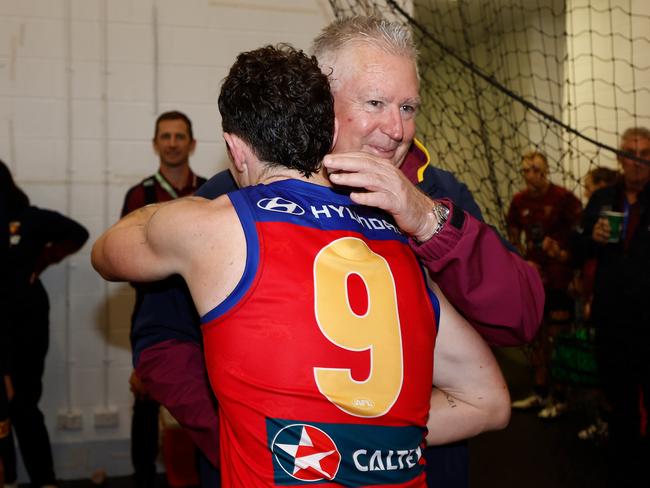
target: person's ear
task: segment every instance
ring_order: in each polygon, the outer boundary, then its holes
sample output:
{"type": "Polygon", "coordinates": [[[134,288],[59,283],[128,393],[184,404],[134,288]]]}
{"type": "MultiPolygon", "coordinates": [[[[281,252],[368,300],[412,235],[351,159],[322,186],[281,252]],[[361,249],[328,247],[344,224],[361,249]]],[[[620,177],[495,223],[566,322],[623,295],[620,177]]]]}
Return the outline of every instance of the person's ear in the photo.
{"type": "Polygon", "coordinates": [[[243,141],[235,135],[230,133],[224,133],[223,136],[227,146],[228,153],[236,171],[239,172],[245,171],[246,167],[246,161],[245,152],[243,146],[243,141]]]}
{"type": "Polygon", "coordinates": [[[339,128],[338,118],[335,115],[334,120],[334,129],[332,141],[332,144],[330,148],[330,152],[332,152],[336,144],[338,138],[339,128]]]}
{"type": "Polygon", "coordinates": [[[189,153],[191,156],[194,152],[196,147],[196,140],[194,139],[193,138],[190,144],[189,153]]]}
{"type": "Polygon", "coordinates": [[[154,152],[157,156],[160,156],[160,152],[158,147],[157,144],[156,138],[153,138],[152,141],[152,145],[154,152]]]}
{"type": "Polygon", "coordinates": [[[224,138],[226,142],[231,163],[231,172],[237,184],[240,188],[245,187],[250,185],[252,180],[251,169],[249,166],[250,150],[244,141],[234,134],[228,133],[224,133],[224,138]]]}

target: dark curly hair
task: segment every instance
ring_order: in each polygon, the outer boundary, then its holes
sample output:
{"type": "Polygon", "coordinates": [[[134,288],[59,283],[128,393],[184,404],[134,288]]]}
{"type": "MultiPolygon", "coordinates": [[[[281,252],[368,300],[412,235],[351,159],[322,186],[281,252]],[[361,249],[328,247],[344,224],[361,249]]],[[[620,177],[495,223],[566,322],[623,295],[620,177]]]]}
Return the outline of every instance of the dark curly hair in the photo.
{"type": "Polygon", "coordinates": [[[315,57],[311,57],[287,44],[269,45],[252,51],[239,54],[223,83],[218,101],[223,131],[236,135],[249,144],[258,158],[272,166],[280,166],[297,170],[307,177],[320,170],[322,158],[331,150],[334,132],[334,104],[327,76],[322,73],[315,57]]]}
{"type": "Polygon", "coordinates": [[[607,186],[614,184],[618,179],[620,175],[618,171],[607,167],[602,166],[598,166],[590,170],[587,174],[595,185],[601,184],[601,183],[607,186]]]}

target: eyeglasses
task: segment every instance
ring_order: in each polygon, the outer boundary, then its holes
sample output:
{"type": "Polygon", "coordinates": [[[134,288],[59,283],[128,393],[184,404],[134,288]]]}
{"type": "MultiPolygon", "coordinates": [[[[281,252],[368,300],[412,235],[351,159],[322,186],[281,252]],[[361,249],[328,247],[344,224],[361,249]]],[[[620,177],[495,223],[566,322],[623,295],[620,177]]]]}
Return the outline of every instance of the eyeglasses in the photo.
{"type": "Polygon", "coordinates": [[[628,159],[637,158],[646,160],[650,160],[650,149],[644,149],[640,150],[621,148],[621,152],[622,152],[621,156],[624,158],[630,158],[628,159]]]}

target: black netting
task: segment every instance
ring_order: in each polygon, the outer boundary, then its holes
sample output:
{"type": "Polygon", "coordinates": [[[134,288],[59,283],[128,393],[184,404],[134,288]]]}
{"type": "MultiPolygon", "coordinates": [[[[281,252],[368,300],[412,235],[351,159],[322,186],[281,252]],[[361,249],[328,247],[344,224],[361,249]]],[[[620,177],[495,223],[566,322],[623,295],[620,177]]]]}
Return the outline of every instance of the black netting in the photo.
{"type": "Polygon", "coordinates": [[[335,16],[342,18],[357,14],[377,14],[411,25],[420,53],[421,94],[423,106],[418,119],[417,137],[424,142],[435,165],[452,171],[469,187],[485,214],[486,220],[503,230],[505,213],[513,194],[524,187],[519,174],[521,155],[529,150],[540,150],[548,155],[552,180],[582,196],[582,180],[585,173],[596,166],[617,167],[615,149],[624,130],[634,126],[650,127],[650,2],[643,0],[418,0],[410,1],[330,0],[335,16]]]}

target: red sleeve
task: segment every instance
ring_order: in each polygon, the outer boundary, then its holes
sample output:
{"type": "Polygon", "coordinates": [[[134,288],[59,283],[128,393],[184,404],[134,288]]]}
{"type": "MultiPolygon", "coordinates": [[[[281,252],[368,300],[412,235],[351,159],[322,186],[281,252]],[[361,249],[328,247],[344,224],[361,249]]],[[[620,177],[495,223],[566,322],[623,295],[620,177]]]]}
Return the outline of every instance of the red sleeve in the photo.
{"type": "Polygon", "coordinates": [[[519,210],[518,206],[519,202],[519,197],[517,193],[513,198],[509,206],[508,211],[506,215],[506,224],[510,227],[520,228],[519,215],[519,210]]]}
{"type": "Polygon", "coordinates": [[[582,218],[582,213],[583,209],[581,201],[571,192],[567,191],[566,215],[568,216],[568,226],[573,230],[578,226],[582,218]]]}
{"type": "Polygon", "coordinates": [[[199,344],[171,339],[158,343],[142,351],[136,366],[136,373],[150,395],[166,407],[171,414],[187,431],[193,440],[214,466],[219,467],[219,423],[216,402],[211,391],[206,373],[202,349],[199,344]]]}
{"type": "MultiPolygon", "coordinates": [[[[517,254],[506,249],[496,231],[465,212],[464,220],[459,229],[450,224],[453,214],[438,235],[420,245],[411,241],[412,248],[450,301],[474,326],[487,342],[495,346],[514,346],[529,342],[533,339],[541,323],[544,304],[544,291],[539,272],[517,254]]],[[[448,203],[454,213],[462,210],[448,203]]]]}

